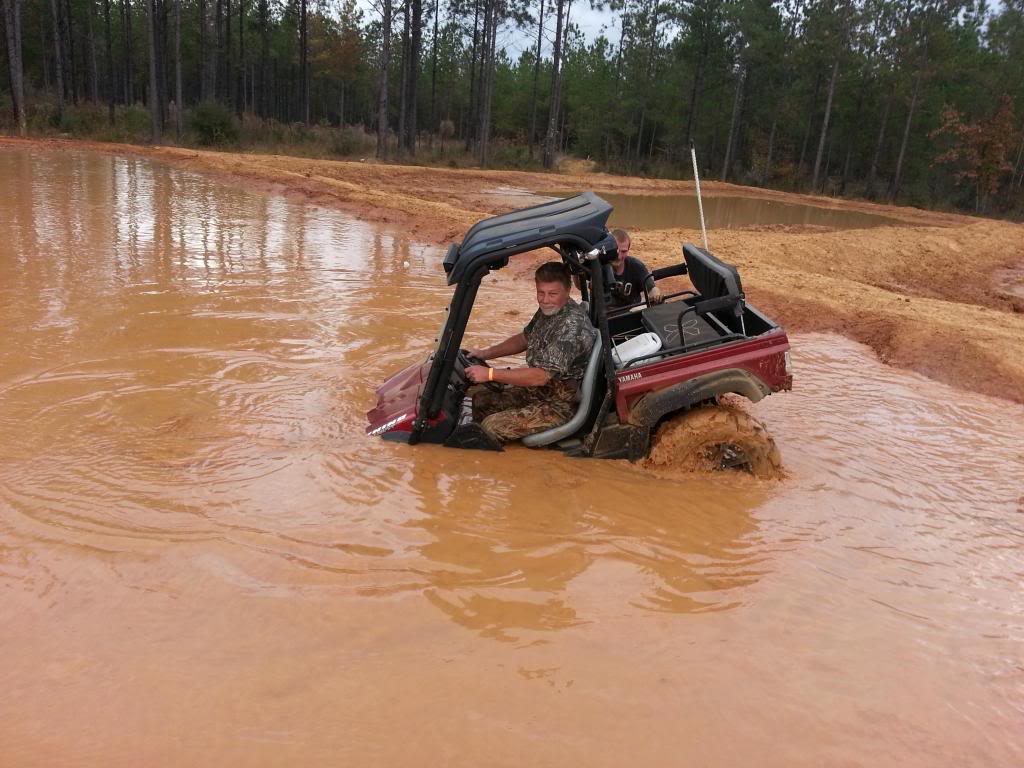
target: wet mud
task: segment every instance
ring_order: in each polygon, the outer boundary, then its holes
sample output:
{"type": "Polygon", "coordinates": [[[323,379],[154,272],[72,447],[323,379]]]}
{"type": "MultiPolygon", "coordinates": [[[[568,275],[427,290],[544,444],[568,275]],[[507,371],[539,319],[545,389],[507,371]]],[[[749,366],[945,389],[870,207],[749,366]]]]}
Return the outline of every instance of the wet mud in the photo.
{"type": "Polygon", "coordinates": [[[1024,264],[1019,266],[997,270],[992,276],[995,289],[1001,294],[1011,300],[1013,311],[1024,314],[1024,264]]]}
{"type": "Polygon", "coordinates": [[[729,471],[746,472],[761,479],[770,480],[784,477],[781,456],[773,438],[763,424],[747,411],[741,398],[730,396],[717,405],[694,409],[662,424],[655,435],[649,455],[640,464],[661,476],[678,477],[681,473],[729,471]]]}
{"type": "MultiPolygon", "coordinates": [[[[780,483],[735,474],[657,477],[623,461],[580,461],[516,446],[500,455],[401,445],[364,437],[364,412],[385,375],[427,354],[447,299],[437,247],[320,206],[132,157],[19,149],[0,156],[0,494],[0,687],[0,765],[427,765],[1015,765],[1024,761],[1019,651],[1024,638],[1022,497],[1024,408],[884,365],[867,347],[834,335],[794,333],[795,390],[750,408],[775,437],[788,474],[780,483]]],[[[486,281],[469,339],[489,344],[520,327],[531,310],[530,282],[509,271],[486,281]]]]}

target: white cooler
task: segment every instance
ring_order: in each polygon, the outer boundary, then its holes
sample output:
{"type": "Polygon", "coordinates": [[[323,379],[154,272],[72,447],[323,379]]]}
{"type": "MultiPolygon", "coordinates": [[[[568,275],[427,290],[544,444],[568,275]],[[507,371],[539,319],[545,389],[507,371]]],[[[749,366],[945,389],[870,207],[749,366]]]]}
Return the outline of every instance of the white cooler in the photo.
{"type": "MultiPolygon", "coordinates": [[[[657,334],[650,332],[645,332],[614,346],[612,351],[613,361],[618,369],[634,360],[654,353],[662,348],[662,341],[657,334]]],[[[645,363],[655,362],[655,358],[645,361],[645,363]]]]}

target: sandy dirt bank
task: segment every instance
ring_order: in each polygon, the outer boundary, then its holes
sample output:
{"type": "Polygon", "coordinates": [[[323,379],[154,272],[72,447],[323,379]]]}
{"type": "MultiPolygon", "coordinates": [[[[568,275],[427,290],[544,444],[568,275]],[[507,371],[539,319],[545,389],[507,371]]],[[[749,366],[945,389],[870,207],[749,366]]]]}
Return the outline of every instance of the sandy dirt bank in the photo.
{"type": "MultiPolygon", "coordinates": [[[[1024,299],[1009,278],[1024,264],[1024,229],[1022,225],[908,208],[806,196],[712,182],[701,185],[705,194],[747,196],[887,215],[905,224],[864,230],[814,231],[774,227],[711,232],[711,251],[739,267],[750,301],[792,331],[836,331],[870,345],[885,361],[955,385],[1024,403],[1024,299]]],[[[75,150],[84,149],[149,157],[197,171],[245,178],[250,183],[348,211],[368,220],[400,226],[421,242],[443,243],[458,238],[466,228],[484,216],[518,207],[514,191],[550,192],[571,189],[592,189],[627,193],[668,194],[692,191],[692,183],[588,173],[545,174],[522,172],[444,169],[152,147],[53,140],[1,139],[0,146],[75,150]]],[[[680,242],[699,240],[699,231],[687,229],[634,231],[634,252],[654,268],[678,261],[680,242]]]]}

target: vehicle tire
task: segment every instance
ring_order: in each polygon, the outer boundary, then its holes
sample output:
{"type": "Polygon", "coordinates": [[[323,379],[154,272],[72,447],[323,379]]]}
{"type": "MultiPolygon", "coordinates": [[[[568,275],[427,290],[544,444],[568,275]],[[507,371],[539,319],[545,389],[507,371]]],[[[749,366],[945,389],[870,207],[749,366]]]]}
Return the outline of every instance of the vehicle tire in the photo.
{"type": "Polygon", "coordinates": [[[695,408],[677,415],[662,423],[653,439],[650,451],[643,463],[647,467],[687,471],[706,472],[727,469],[740,469],[761,478],[777,478],[782,476],[781,455],[773,439],[761,422],[736,405],[718,405],[695,408]]]}

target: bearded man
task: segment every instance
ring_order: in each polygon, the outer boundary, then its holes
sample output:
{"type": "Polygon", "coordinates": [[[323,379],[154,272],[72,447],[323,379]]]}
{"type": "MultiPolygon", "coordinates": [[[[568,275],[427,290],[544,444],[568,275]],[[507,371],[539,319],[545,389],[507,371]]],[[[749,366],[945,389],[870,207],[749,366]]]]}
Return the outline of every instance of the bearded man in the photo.
{"type": "Polygon", "coordinates": [[[500,369],[481,365],[466,367],[466,376],[474,383],[497,382],[500,386],[494,389],[480,388],[473,396],[473,419],[498,442],[508,442],[566,423],[576,410],[576,397],[597,333],[581,306],[570,297],[570,272],[564,263],[552,261],[539,266],[535,274],[538,309],[523,331],[487,349],[470,351],[471,355],[484,361],[526,352],[526,367],[500,369]]]}

